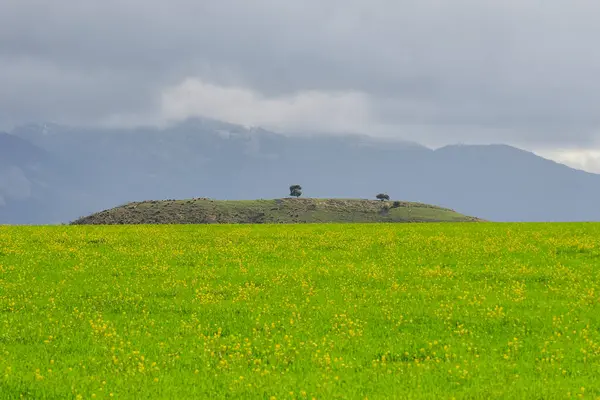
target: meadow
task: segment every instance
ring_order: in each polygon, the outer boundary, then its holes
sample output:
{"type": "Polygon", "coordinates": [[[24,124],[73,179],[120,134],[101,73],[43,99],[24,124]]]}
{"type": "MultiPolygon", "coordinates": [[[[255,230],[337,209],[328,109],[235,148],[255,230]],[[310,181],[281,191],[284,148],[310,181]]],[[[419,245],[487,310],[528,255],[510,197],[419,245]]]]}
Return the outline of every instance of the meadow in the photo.
{"type": "Polygon", "coordinates": [[[600,224],[543,224],[445,223],[433,224],[230,225],[0,227],[0,399],[26,398],[45,399],[200,399],[241,398],[274,399],[371,399],[532,398],[543,399],[600,398],[600,224]]]}

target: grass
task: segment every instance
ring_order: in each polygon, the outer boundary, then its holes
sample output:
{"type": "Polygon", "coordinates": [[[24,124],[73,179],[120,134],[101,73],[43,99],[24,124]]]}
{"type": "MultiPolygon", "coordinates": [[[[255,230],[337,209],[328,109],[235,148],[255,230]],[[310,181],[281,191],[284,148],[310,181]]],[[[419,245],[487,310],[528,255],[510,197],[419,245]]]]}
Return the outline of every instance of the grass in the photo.
{"type": "Polygon", "coordinates": [[[131,203],[100,212],[73,222],[75,224],[193,224],[216,223],[232,224],[251,223],[312,223],[417,222],[466,222],[477,221],[477,219],[463,215],[449,209],[421,203],[399,202],[384,202],[371,200],[349,199],[313,199],[309,198],[264,200],[240,200],[230,201],[199,198],[184,200],[148,201],[131,203]]]}
{"type": "Polygon", "coordinates": [[[520,398],[552,399],[600,398],[600,224],[386,224],[272,225],[0,227],[0,398],[64,399],[69,398],[255,398],[259,399],[520,398]]]}

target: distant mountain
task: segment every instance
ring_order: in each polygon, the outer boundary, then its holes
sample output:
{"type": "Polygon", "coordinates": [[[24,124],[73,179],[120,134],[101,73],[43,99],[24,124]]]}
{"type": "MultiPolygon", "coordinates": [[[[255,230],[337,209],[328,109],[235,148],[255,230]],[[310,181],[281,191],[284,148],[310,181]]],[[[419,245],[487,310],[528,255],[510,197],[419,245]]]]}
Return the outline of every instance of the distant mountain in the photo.
{"type": "Polygon", "coordinates": [[[60,164],[54,160],[51,155],[44,150],[21,138],[4,133],[0,133],[0,223],[34,223],[38,221],[50,221],[53,217],[60,218],[54,212],[60,208],[62,200],[55,198],[56,188],[61,186],[62,180],[60,164]]]}
{"type": "Polygon", "coordinates": [[[10,214],[6,205],[0,207],[0,223],[45,223],[68,222],[81,216],[132,201],[203,197],[234,200],[241,199],[279,198],[286,195],[290,184],[301,183],[306,197],[373,198],[376,193],[385,192],[395,199],[433,204],[453,209],[461,213],[495,221],[569,221],[600,220],[600,175],[579,171],[513,147],[502,145],[476,146],[449,146],[433,150],[415,143],[376,139],[355,135],[304,135],[286,136],[258,128],[249,128],[213,120],[195,118],[163,129],[153,128],[119,129],[79,128],[48,124],[34,124],[18,127],[8,135],[0,136],[0,149],[7,145],[21,150],[0,151],[0,167],[5,171],[19,169],[35,189],[29,196],[14,194],[19,178],[13,176],[10,214]]]}
{"type": "Polygon", "coordinates": [[[23,165],[37,162],[47,157],[47,153],[40,148],[19,137],[2,132],[0,132],[0,166],[17,165],[23,165]]]}

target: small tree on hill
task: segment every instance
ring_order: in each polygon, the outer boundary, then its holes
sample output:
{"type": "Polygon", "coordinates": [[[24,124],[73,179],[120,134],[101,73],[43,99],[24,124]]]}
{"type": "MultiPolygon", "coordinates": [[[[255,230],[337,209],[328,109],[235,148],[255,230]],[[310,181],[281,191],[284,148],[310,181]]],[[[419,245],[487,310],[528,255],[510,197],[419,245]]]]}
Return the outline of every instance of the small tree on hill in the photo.
{"type": "Polygon", "coordinates": [[[290,192],[290,196],[298,198],[299,197],[302,195],[302,187],[299,185],[293,185],[289,187],[290,192]]]}
{"type": "Polygon", "coordinates": [[[390,196],[386,194],[382,193],[378,194],[377,193],[376,197],[378,200],[385,201],[390,199],[390,196]]]}

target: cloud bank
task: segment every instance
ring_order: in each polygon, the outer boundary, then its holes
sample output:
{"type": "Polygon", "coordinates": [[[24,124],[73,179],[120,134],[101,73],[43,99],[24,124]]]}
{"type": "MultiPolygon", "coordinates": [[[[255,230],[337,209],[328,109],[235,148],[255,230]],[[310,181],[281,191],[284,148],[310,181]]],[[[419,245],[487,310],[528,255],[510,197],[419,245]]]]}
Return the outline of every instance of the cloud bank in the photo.
{"type": "Polygon", "coordinates": [[[500,2],[489,0],[293,0],[282,2],[271,0],[170,1],[146,0],[64,1],[4,0],[0,18],[0,127],[33,121],[51,121],[69,123],[157,123],[199,114],[245,124],[270,126],[287,131],[355,131],[418,141],[433,145],[452,143],[506,143],[546,152],[596,151],[600,126],[600,80],[596,79],[600,64],[596,43],[600,36],[600,3],[589,0],[508,0],[500,2]]]}

